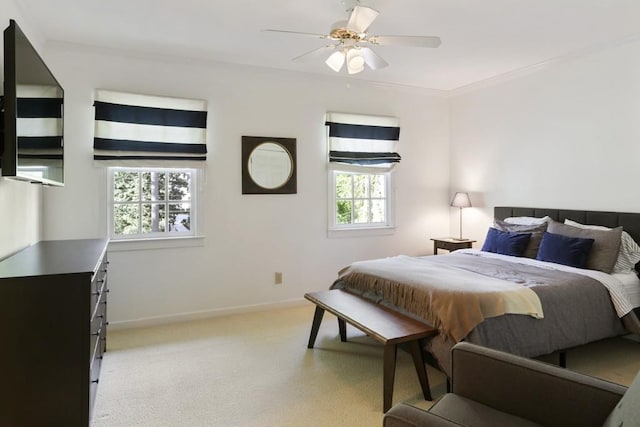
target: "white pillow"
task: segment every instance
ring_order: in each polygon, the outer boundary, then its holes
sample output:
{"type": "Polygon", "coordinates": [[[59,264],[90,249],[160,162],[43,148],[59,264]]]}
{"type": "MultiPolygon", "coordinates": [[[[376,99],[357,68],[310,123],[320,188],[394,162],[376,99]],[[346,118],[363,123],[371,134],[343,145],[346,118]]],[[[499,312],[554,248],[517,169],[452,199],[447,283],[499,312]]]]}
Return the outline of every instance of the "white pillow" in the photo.
{"type": "Polygon", "coordinates": [[[511,224],[524,225],[540,225],[551,221],[551,217],[547,216],[541,218],[522,216],[518,217],[514,217],[504,218],[504,222],[511,224]]]}
{"type": "MultiPolygon", "coordinates": [[[[640,262],[640,247],[627,232],[623,231],[621,237],[621,242],[619,254],[615,264],[611,273],[625,273],[634,271],[636,263],[640,262]]],[[[584,229],[611,230],[611,228],[603,226],[591,225],[586,225],[573,221],[569,219],[565,219],[564,224],[584,229]]]]}

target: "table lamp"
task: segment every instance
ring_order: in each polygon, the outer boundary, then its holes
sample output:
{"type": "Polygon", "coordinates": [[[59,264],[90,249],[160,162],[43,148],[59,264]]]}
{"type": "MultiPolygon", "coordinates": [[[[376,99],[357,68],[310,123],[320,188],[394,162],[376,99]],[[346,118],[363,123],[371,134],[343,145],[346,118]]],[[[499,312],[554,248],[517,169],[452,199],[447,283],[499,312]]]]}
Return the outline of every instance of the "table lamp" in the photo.
{"type": "Polygon", "coordinates": [[[466,240],[462,236],[462,208],[472,207],[469,196],[467,192],[456,192],[454,196],[450,206],[454,207],[458,207],[460,210],[459,216],[460,218],[460,233],[459,238],[453,238],[456,240],[466,240]]]}

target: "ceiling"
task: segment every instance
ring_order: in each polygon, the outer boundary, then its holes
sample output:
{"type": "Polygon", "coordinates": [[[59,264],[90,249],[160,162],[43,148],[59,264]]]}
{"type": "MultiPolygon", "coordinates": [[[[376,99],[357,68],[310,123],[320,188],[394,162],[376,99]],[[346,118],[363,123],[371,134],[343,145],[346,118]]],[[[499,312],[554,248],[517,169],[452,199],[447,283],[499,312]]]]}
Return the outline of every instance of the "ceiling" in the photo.
{"type": "MultiPolygon", "coordinates": [[[[520,69],[633,40],[640,39],[640,0],[362,0],[361,4],[376,8],[381,13],[368,30],[373,35],[436,35],[443,40],[438,49],[378,45],[373,49],[391,65],[376,72],[368,69],[350,78],[442,90],[452,90],[520,69]]],[[[327,75],[336,75],[321,59],[307,63],[292,62],[292,58],[327,44],[325,40],[266,32],[260,30],[275,29],[326,34],[334,22],[349,17],[343,0],[55,0],[13,0],[44,41],[64,42],[180,58],[225,62],[327,75]]],[[[341,76],[348,76],[343,68],[341,76]]]]}

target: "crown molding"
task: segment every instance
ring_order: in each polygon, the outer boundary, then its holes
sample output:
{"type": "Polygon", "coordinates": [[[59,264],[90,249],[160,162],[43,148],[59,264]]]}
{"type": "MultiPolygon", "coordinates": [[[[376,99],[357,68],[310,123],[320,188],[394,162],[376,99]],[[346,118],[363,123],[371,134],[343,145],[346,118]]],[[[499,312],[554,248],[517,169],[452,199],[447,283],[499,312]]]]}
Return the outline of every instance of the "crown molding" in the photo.
{"type": "Polygon", "coordinates": [[[590,47],[578,50],[537,63],[504,73],[447,91],[447,98],[454,98],[472,92],[494,86],[548,69],[555,66],[572,61],[600,52],[624,45],[640,41],[640,33],[626,38],[590,46],[590,47]]]}
{"type": "Polygon", "coordinates": [[[121,48],[113,48],[63,41],[51,40],[46,43],[47,50],[77,52],[87,54],[93,54],[104,55],[141,60],[154,61],[179,65],[185,65],[207,67],[217,67],[260,70],[273,73],[285,73],[294,76],[309,76],[329,82],[341,81],[347,89],[367,86],[415,94],[419,93],[428,96],[446,98],[448,91],[417,86],[407,85],[377,81],[373,79],[347,77],[340,74],[333,75],[284,69],[254,65],[219,61],[211,59],[204,59],[186,55],[180,56],[169,55],[155,52],[121,48]]]}
{"type": "Polygon", "coordinates": [[[339,75],[333,76],[318,73],[287,70],[278,68],[227,62],[185,56],[179,57],[153,52],[143,51],[132,49],[118,49],[75,43],[59,41],[48,41],[45,47],[53,49],[67,50],[145,60],[158,61],[172,64],[228,67],[239,67],[247,69],[266,70],[271,72],[286,73],[301,76],[309,76],[328,81],[342,80],[342,82],[347,88],[370,85],[382,89],[396,90],[404,92],[420,93],[427,96],[442,98],[454,98],[469,93],[502,84],[506,82],[524,77],[544,70],[600,52],[624,45],[640,41],[640,33],[625,38],[595,45],[552,58],[541,62],[520,68],[452,89],[438,89],[394,83],[381,82],[374,79],[356,78],[350,78],[339,75]]]}

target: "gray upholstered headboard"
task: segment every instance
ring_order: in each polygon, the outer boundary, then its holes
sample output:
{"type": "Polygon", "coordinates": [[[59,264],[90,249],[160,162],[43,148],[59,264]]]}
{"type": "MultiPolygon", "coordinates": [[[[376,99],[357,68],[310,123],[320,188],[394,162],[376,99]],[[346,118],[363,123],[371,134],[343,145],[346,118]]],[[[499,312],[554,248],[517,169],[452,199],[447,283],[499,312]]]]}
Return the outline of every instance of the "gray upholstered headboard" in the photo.
{"type": "Polygon", "coordinates": [[[583,224],[594,225],[600,225],[608,227],[615,227],[622,226],[624,230],[630,234],[636,242],[640,242],[640,213],[629,213],[596,211],[537,208],[511,207],[494,207],[494,217],[498,219],[502,219],[513,216],[524,216],[541,217],[548,216],[557,221],[563,222],[566,218],[583,224]]]}
{"type": "MultiPolygon", "coordinates": [[[[561,209],[535,208],[513,207],[494,207],[494,217],[498,219],[503,219],[513,216],[524,216],[541,217],[548,216],[557,221],[563,222],[566,218],[583,224],[594,225],[600,225],[608,227],[615,227],[622,226],[624,230],[630,234],[636,242],[640,242],[640,213],[631,213],[600,211],[573,210],[561,209]]],[[[636,270],[640,272],[640,263],[636,265],[636,270]]]]}

